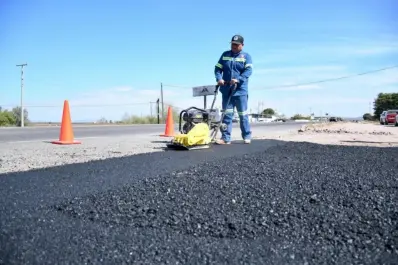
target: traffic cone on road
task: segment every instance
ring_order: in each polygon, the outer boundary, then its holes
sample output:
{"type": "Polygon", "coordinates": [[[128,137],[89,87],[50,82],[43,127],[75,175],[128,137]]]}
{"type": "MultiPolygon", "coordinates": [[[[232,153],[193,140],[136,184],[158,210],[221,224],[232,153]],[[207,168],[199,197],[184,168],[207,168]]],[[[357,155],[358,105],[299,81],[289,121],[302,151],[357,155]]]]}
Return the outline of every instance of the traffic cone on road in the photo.
{"type": "Polygon", "coordinates": [[[50,143],[64,145],[77,144],[81,144],[81,142],[79,141],[74,140],[74,136],[71,119],[69,105],[68,99],[64,101],[62,120],[59,139],[58,141],[53,141],[50,143]]]}
{"type": "Polygon", "coordinates": [[[173,118],[172,109],[169,105],[168,109],[168,113],[166,122],[165,133],[159,136],[167,137],[171,137],[174,136],[174,123],[173,118]]]}

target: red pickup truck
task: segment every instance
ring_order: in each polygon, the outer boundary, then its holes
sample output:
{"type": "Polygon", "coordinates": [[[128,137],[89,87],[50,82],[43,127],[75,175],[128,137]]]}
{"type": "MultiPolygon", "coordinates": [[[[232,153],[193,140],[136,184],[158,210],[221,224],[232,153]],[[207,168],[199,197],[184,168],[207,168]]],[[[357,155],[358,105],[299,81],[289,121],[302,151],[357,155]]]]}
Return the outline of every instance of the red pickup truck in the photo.
{"type": "Polygon", "coordinates": [[[386,125],[391,124],[395,124],[396,120],[396,117],[398,113],[398,109],[393,109],[395,110],[388,110],[386,114],[385,123],[386,125]]]}

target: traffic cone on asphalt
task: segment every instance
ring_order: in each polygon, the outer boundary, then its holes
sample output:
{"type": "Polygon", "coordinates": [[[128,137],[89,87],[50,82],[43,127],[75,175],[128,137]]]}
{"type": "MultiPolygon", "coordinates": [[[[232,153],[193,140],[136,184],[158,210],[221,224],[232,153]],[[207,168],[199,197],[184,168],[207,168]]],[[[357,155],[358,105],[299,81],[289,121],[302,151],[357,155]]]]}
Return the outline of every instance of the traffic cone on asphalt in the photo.
{"type": "Polygon", "coordinates": [[[174,136],[174,123],[173,118],[172,109],[169,105],[168,109],[168,113],[166,122],[165,133],[159,136],[167,137],[171,137],[174,136]]]}
{"type": "Polygon", "coordinates": [[[81,144],[80,140],[79,142],[74,140],[74,136],[71,119],[69,105],[68,99],[64,101],[62,120],[59,139],[58,141],[53,141],[50,143],[64,145],[77,144],[81,144]]]}

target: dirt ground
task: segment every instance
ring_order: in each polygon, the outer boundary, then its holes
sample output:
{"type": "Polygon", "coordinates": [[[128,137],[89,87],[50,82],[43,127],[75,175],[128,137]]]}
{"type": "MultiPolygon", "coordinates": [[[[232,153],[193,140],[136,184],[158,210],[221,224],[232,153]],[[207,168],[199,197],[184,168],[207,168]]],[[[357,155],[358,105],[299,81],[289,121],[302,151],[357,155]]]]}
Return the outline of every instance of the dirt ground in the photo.
{"type": "Polygon", "coordinates": [[[283,135],[275,135],[265,138],[270,139],[276,139],[284,141],[288,141],[309,142],[323,144],[343,145],[360,146],[394,147],[398,147],[398,128],[393,125],[386,126],[378,123],[362,122],[329,122],[327,123],[313,123],[302,126],[302,128],[296,132],[283,135]]]}

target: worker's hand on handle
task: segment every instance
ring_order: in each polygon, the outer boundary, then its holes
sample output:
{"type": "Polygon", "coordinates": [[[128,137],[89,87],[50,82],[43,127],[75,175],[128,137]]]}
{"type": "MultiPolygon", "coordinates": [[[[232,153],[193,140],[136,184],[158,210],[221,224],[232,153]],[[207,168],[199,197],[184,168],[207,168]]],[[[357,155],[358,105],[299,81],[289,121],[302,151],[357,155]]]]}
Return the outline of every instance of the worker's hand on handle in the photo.
{"type": "Polygon", "coordinates": [[[225,82],[222,78],[221,81],[220,79],[217,83],[216,90],[217,88],[217,86],[222,86],[227,84],[231,86],[232,88],[232,90],[236,90],[237,86],[239,82],[237,79],[233,79],[230,81],[225,82]]]}
{"type": "Polygon", "coordinates": [[[231,79],[230,84],[233,85],[237,84],[239,81],[236,79],[231,79]]]}

